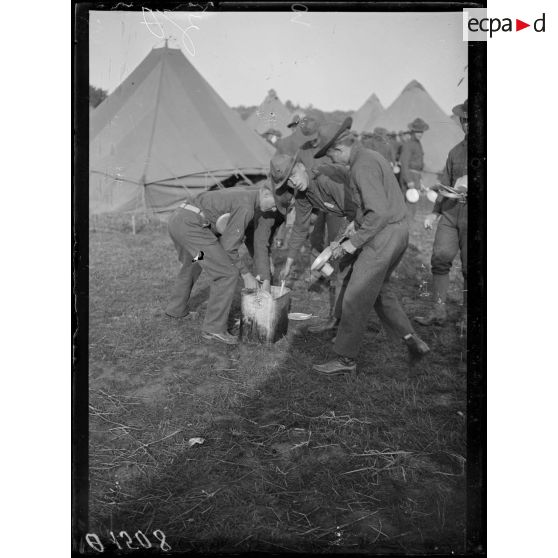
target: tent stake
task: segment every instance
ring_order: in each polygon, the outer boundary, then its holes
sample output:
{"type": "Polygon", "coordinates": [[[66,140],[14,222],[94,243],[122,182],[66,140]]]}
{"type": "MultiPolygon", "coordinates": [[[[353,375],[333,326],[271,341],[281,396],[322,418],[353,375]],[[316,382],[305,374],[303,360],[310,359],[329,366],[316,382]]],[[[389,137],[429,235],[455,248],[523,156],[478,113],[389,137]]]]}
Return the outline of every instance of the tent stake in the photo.
{"type": "Polygon", "coordinates": [[[136,233],[136,227],[135,218],[135,214],[133,214],[131,220],[132,218],[132,231],[135,236],[136,233]]]}

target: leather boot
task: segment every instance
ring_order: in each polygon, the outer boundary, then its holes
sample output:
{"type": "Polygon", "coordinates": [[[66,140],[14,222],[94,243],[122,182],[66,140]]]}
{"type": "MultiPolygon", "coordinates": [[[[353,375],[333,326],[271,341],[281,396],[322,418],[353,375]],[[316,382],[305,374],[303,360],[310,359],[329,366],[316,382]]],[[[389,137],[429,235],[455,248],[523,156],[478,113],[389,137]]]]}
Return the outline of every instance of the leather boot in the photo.
{"type": "Polygon", "coordinates": [[[418,316],[413,319],[419,323],[426,326],[435,325],[441,325],[445,323],[447,319],[447,312],[445,303],[449,286],[449,274],[440,275],[434,274],[433,277],[433,297],[436,302],[433,308],[426,317],[418,316]]]}
{"type": "Polygon", "coordinates": [[[338,357],[325,363],[311,366],[313,370],[325,376],[333,376],[351,373],[356,373],[356,363],[353,359],[346,357],[338,356],[338,357]]]}

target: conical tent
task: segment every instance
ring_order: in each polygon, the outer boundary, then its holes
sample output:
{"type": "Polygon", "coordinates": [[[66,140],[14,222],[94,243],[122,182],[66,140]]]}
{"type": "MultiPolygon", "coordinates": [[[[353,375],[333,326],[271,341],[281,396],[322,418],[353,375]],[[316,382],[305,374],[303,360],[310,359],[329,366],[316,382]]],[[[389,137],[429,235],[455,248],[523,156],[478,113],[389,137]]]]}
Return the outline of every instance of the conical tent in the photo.
{"type": "Polygon", "coordinates": [[[353,120],[352,129],[358,132],[366,131],[370,130],[370,127],[374,122],[385,110],[376,94],[374,92],[367,100],[353,115],[353,120]]]}
{"type": "Polygon", "coordinates": [[[281,132],[282,136],[289,135],[290,131],[287,126],[290,122],[293,114],[283,104],[279,99],[275,90],[271,89],[264,100],[258,108],[250,115],[246,121],[250,128],[254,130],[259,134],[263,134],[269,130],[276,130],[281,132]]]}
{"type": "Polygon", "coordinates": [[[120,86],[101,103],[91,115],[90,130],[90,212],[95,213],[146,210],[163,211],[171,209],[181,201],[237,173],[252,175],[266,173],[274,150],[241,120],[240,116],[229,107],[179,50],[166,47],[151,50],[148,55],[120,86]]]}
{"type": "Polygon", "coordinates": [[[372,131],[373,127],[379,126],[384,127],[391,131],[408,131],[408,124],[418,117],[427,122],[430,128],[423,134],[421,141],[424,150],[425,170],[434,173],[441,171],[445,164],[449,151],[463,139],[464,135],[460,127],[443,111],[419,82],[412,80],[392,104],[369,126],[367,131],[372,131]]]}

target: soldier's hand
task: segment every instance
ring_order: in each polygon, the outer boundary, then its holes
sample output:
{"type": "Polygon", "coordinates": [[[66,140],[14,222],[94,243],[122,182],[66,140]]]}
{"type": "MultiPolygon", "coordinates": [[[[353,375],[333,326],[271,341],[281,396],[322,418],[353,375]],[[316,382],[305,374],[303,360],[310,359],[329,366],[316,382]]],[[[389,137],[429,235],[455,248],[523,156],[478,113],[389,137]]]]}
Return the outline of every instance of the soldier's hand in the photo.
{"type": "Polygon", "coordinates": [[[344,231],[343,236],[350,238],[356,233],[355,225],[355,221],[351,221],[344,231]]]}
{"type": "Polygon", "coordinates": [[[287,258],[287,259],[284,266],[280,272],[280,280],[282,281],[286,281],[286,280],[290,274],[293,261],[293,258],[287,258]]]}
{"type": "Polygon", "coordinates": [[[261,289],[269,293],[271,292],[271,289],[270,280],[264,280],[261,289]]]}
{"type": "Polygon", "coordinates": [[[340,258],[343,255],[344,251],[340,243],[336,241],[334,241],[330,243],[329,247],[332,253],[331,258],[333,260],[340,258]]]}
{"type": "Polygon", "coordinates": [[[241,276],[243,277],[242,278],[244,283],[244,287],[247,289],[256,289],[258,285],[257,281],[254,276],[250,273],[246,273],[241,276]]]}
{"type": "Polygon", "coordinates": [[[435,223],[439,216],[439,215],[435,213],[431,213],[425,218],[424,225],[425,229],[429,230],[433,228],[434,223],[435,223]]]}
{"type": "Polygon", "coordinates": [[[356,247],[352,244],[350,240],[345,240],[340,246],[344,252],[346,252],[350,254],[354,254],[356,251],[356,247]]]}

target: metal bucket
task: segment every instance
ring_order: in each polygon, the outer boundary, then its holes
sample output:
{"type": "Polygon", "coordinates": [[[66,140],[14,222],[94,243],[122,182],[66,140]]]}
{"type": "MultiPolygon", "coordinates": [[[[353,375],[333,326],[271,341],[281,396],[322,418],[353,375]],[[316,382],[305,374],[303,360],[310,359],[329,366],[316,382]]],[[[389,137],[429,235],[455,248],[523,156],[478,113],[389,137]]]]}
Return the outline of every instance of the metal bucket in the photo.
{"type": "Polygon", "coordinates": [[[284,288],[281,295],[281,287],[271,286],[271,294],[261,289],[243,289],[241,293],[241,311],[242,315],[240,327],[240,339],[245,342],[256,342],[264,344],[272,344],[287,334],[288,326],[288,315],[290,308],[290,289],[284,288]]]}

